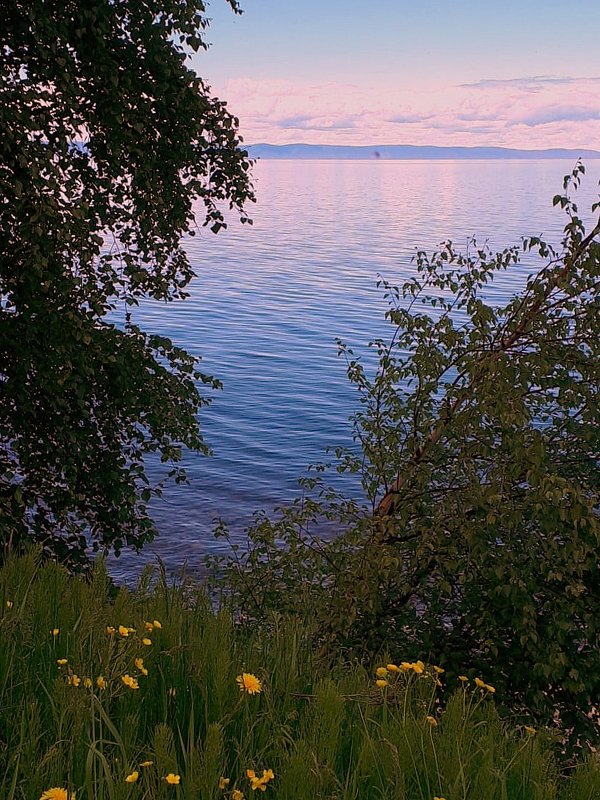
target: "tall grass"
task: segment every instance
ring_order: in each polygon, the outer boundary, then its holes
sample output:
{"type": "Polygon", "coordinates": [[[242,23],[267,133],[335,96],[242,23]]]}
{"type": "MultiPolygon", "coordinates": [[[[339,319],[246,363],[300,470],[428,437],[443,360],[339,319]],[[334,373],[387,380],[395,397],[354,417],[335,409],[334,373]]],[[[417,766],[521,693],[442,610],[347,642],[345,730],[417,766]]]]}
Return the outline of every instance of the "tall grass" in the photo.
{"type": "MultiPolygon", "coordinates": [[[[364,798],[397,800],[593,800],[600,797],[600,763],[588,758],[569,778],[560,775],[552,753],[552,741],[542,732],[511,730],[498,718],[490,691],[465,682],[459,684],[442,711],[438,701],[440,675],[432,668],[396,670],[381,677],[388,685],[376,686],[375,677],[360,666],[340,663],[327,671],[314,660],[301,625],[293,620],[270,620],[263,630],[249,632],[235,625],[229,613],[215,613],[201,590],[190,586],[168,587],[163,579],[151,589],[146,578],[135,593],[123,589],[115,594],[101,564],[88,581],[71,577],[58,564],[43,563],[33,554],[9,560],[0,571],[0,799],[5,800],[39,800],[45,790],[56,786],[75,793],[77,800],[217,800],[269,796],[283,800],[358,800],[364,798]],[[257,675],[263,691],[252,695],[240,690],[235,678],[244,672],[257,675]],[[246,770],[273,771],[276,777],[253,790],[246,770]]],[[[414,654],[390,654],[399,660],[414,654]]]]}

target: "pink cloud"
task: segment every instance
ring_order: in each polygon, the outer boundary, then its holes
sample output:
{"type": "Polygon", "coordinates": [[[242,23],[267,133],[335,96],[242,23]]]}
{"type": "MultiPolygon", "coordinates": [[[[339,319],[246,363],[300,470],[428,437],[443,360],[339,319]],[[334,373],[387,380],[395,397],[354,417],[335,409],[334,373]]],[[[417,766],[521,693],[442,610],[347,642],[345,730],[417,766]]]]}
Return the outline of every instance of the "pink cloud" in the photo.
{"type": "Polygon", "coordinates": [[[235,79],[214,90],[227,99],[229,106],[239,118],[245,141],[249,143],[264,142],[279,144],[296,142],[352,144],[402,143],[444,145],[495,145],[533,148],[556,147],[583,147],[600,149],[600,113],[598,101],[600,78],[572,78],[543,76],[501,81],[492,80],[456,86],[438,86],[434,90],[417,87],[408,89],[391,84],[367,90],[363,87],[330,82],[302,83],[298,81],[235,79]]]}

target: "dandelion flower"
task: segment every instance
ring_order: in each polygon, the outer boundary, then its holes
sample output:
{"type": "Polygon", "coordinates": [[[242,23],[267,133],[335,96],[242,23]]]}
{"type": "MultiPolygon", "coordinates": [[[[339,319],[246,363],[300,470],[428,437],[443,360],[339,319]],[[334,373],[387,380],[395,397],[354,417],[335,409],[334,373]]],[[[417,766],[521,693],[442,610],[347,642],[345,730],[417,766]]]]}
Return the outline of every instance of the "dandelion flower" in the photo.
{"type": "Polygon", "coordinates": [[[422,674],[424,671],[425,666],[423,662],[419,660],[419,661],[416,662],[412,664],[412,668],[415,673],[418,674],[422,674]]]}
{"type": "Polygon", "coordinates": [[[85,677],[83,681],[83,683],[84,687],[88,689],[93,687],[93,683],[90,677],[85,677]]]}
{"type": "Polygon", "coordinates": [[[145,621],[144,624],[145,630],[149,632],[151,632],[154,630],[154,626],[152,622],[145,621]]]}
{"type": "Polygon", "coordinates": [[[149,675],[148,674],[148,670],[144,667],[143,658],[136,658],[135,661],[135,665],[138,670],[145,676],[149,675]]]}
{"type": "Polygon", "coordinates": [[[536,733],[536,729],[530,726],[524,726],[524,730],[528,733],[530,734],[534,734],[536,733]]]}
{"type": "Polygon", "coordinates": [[[442,797],[435,796],[434,795],[433,800],[446,800],[446,798],[442,797]]]}
{"type": "Polygon", "coordinates": [[[377,677],[383,678],[384,677],[388,674],[388,669],[385,667],[380,667],[376,669],[376,673],[377,677]]]}
{"type": "Polygon", "coordinates": [[[238,789],[234,789],[231,796],[231,800],[244,800],[244,796],[242,792],[238,789]]]}
{"type": "Polygon", "coordinates": [[[178,774],[170,773],[163,779],[169,784],[172,785],[178,785],[180,782],[180,777],[178,774]]]}
{"type": "Polygon", "coordinates": [[[96,680],[96,684],[99,689],[105,689],[107,685],[106,678],[105,680],[104,676],[100,675],[96,680]]]}
{"type": "Polygon", "coordinates": [[[68,663],[68,659],[64,658],[59,658],[61,659],[57,659],[57,663],[59,666],[63,666],[67,664],[68,663]]]}
{"type": "Polygon", "coordinates": [[[485,684],[485,687],[484,687],[489,693],[494,694],[496,691],[495,687],[492,686],[488,684],[485,684]]]}
{"type": "Polygon", "coordinates": [[[392,663],[386,665],[386,667],[388,671],[393,673],[397,673],[401,671],[400,667],[392,663]]]}
{"type": "Polygon", "coordinates": [[[261,681],[253,674],[245,672],[235,678],[241,691],[250,694],[250,695],[260,693],[262,689],[261,681]]]}
{"type": "Polygon", "coordinates": [[[486,685],[485,682],[481,679],[477,677],[475,679],[475,684],[480,688],[485,688],[486,685]]]}
{"type": "Polygon", "coordinates": [[[434,671],[439,675],[444,674],[445,670],[439,666],[434,665],[433,668],[434,671]]]}
{"type": "Polygon", "coordinates": [[[221,790],[225,790],[228,786],[230,782],[230,779],[225,777],[220,777],[218,787],[221,790]]]}
{"type": "Polygon", "coordinates": [[[156,619],[154,619],[153,622],[153,627],[160,630],[161,628],[162,630],[162,624],[156,619]]]}
{"type": "Polygon", "coordinates": [[[408,662],[404,661],[406,662],[401,662],[401,670],[406,672],[412,670],[412,662],[408,662]]]}
{"type": "Polygon", "coordinates": [[[150,646],[152,643],[151,639],[144,637],[142,640],[142,644],[146,646],[150,646]]]}
{"type": "Polygon", "coordinates": [[[13,602],[9,600],[6,600],[6,608],[9,609],[13,608],[13,602]]]}
{"type": "Polygon", "coordinates": [[[107,626],[106,630],[108,634],[112,636],[113,635],[116,633],[116,629],[115,628],[111,626],[107,626]]]}
{"type": "Polygon", "coordinates": [[[54,628],[53,630],[52,628],[51,634],[55,637],[59,635],[60,631],[60,629],[58,628],[54,628]]]}
{"type": "Polygon", "coordinates": [[[75,793],[70,793],[64,788],[55,787],[47,790],[42,793],[40,800],[75,800],[75,793]]]}
{"type": "Polygon", "coordinates": [[[130,674],[126,674],[121,677],[122,682],[131,689],[135,690],[139,689],[139,684],[137,680],[129,675],[130,674]]]}
{"type": "Polygon", "coordinates": [[[130,629],[129,628],[122,625],[118,625],[118,631],[120,635],[124,638],[128,637],[130,633],[130,629]]]}
{"type": "Polygon", "coordinates": [[[71,685],[75,687],[79,686],[81,682],[81,680],[76,674],[72,674],[72,675],[67,676],[67,682],[71,685]]]}
{"type": "Polygon", "coordinates": [[[388,686],[389,686],[389,684],[387,680],[383,679],[379,679],[375,681],[376,685],[380,688],[384,688],[388,686]]]}
{"type": "Polygon", "coordinates": [[[468,682],[469,680],[467,676],[463,675],[459,675],[458,678],[461,682],[468,682]]]}
{"type": "Polygon", "coordinates": [[[139,777],[139,772],[135,770],[128,774],[125,778],[125,782],[128,783],[136,783],[139,777]]]}
{"type": "Polygon", "coordinates": [[[265,792],[268,782],[274,779],[275,775],[271,769],[263,770],[263,773],[261,777],[257,776],[254,770],[247,770],[246,773],[251,782],[251,787],[253,791],[258,790],[265,792]]]}
{"type": "Polygon", "coordinates": [[[143,762],[141,762],[139,766],[143,768],[146,768],[153,765],[153,761],[149,760],[143,762]]]}
{"type": "Polygon", "coordinates": [[[435,717],[431,715],[426,715],[426,721],[433,727],[437,727],[438,723],[435,717]]]}

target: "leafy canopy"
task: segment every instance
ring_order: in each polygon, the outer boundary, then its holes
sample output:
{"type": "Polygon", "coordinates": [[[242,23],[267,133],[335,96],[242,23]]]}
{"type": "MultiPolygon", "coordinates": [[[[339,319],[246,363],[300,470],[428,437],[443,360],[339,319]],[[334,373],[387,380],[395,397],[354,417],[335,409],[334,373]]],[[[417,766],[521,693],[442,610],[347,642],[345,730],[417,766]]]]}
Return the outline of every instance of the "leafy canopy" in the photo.
{"type": "MultiPolygon", "coordinates": [[[[166,301],[183,297],[193,272],[180,240],[195,233],[194,202],[202,222],[216,232],[225,225],[223,207],[227,205],[247,221],[243,205],[252,199],[247,153],[240,148],[238,121],[186,65],[186,54],[205,47],[206,7],[198,0],[53,0],[8,0],[3,6],[0,47],[0,526],[6,546],[34,539],[59,556],[76,561],[85,559],[86,535],[95,548],[141,547],[153,533],[146,503],[161,487],[150,487],[143,461],[152,452],[175,466],[183,447],[206,451],[197,426],[197,410],[206,402],[197,383],[217,384],[198,371],[197,360],[165,338],[146,334],[133,323],[130,311],[144,296],[166,301]],[[106,317],[117,308],[124,311],[123,325],[116,325],[106,317]]],[[[185,476],[176,465],[171,473],[179,481],[185,476]]],[[[233,10],[239,12],[237,1],[228,0],[233,10]]]]}
{"type": "Polygon", "coordinates": [[[383,648],[395,660],[437,660],[452,675],[482,676],[497,688],[497,697],[522,713],[550,722],[556,719],[591,738],[597,737],[597,700],[600,694],[600,222],[587,235],[572,196],[585,169],[578,164],[553,202],[568,214],[561,246],[555,249],[537,237],[495,255],[473,242],[464,254],[448,243],[432,255],[417,253],[415,275],[400,288],[385,284],[392,330],[389,338],[372,343],[379,362],[372,376],[347,346],[339,345],[360,402],[353,420],[355,448],[337,451],[337,470],[355,472],[362,480],[363,498],[347,499],[328,488],[320,474],[306,483],[314,492],[273,520],[263,515],[249,532],[249,548],[221,567],[245,612],[260,618],[272,609],[293,613],[303,607],[325,652],[346,650],[369,656],[383,648]],[[486,303],[486,287],[499,272],[518,270],[522,254],[539,265],[522,290],[505,308],[486,303]],[[333,540],[322,539],[323,519],[340,532],[333,540]]]}

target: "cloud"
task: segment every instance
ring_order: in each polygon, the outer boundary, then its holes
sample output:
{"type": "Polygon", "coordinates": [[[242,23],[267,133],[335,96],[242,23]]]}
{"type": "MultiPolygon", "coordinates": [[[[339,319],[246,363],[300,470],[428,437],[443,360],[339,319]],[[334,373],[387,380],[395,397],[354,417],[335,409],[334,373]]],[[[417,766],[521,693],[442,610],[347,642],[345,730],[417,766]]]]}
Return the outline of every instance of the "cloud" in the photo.
{"type": "Polygon", "coordinates": [[[595,81],[600,82],[600,77],[584,78],[575,78],[567,76],[531,76],[508,79],[486,79],[470,83],[460,84],[461,88],[473,88],[492,89],[500,87],[517,87],[524,88],[564,85],[575,83],[582,81],[595,81]]]}
{"type": "Polygon", "coordinates": [[[425,122],[433,118],[433,113],[407,113],[405,114],[398,114],[388,118],[388,122],[399,124],[413,124],[425,122]]]}
{"type": "Polygon", "coordinates": [[[568,121],[579,121],[600,120],[600,110],[587,107],[573,107],[549,106],[538,109],[534,112],[522,118],[520,122],[531,127],[557,122],[568,121]]]}
{"type": "Polygon", "coordinates": [[[416,144],[453,145],[468,144],[525,148],[574,147],[600,149],[600,106],[598,102],[600,77],[584,78],[541,76],[482,81],[470,84],[402,87],[390,76],[387,83],[367,87],[327,81],[315,82],[237,78],[218,88],[218,93],[227,98],[229,106],[240,119],[245,142],[295,143],[299,140],[317,144],[416,144]]]}
{"type": "Polygon", "coordinates": [[[297,114],[291,117],[274,120],[274,123],[277,127],[285,129],[306,130],[343,130],[355,128],[355,120],[351,118],[336,118],[316,117],[308,115],[297,114]]]}

